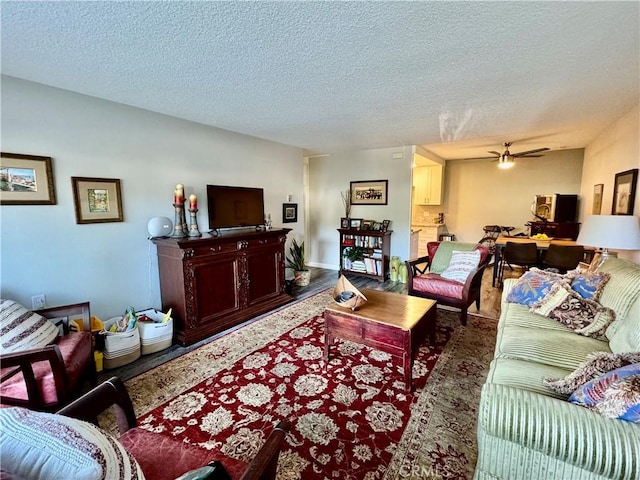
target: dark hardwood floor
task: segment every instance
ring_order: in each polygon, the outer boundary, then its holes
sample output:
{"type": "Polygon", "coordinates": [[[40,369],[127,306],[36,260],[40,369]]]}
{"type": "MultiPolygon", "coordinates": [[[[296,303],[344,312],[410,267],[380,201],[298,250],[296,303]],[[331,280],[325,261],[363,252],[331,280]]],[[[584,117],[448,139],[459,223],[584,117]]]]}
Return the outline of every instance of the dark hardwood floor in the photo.
{"type": "MultiPolygon", "coordinates": [[[[223,335],[229,331],[218,334],[203,340],[188,347],[173,345],[168,349],[141,357],[133,363],[116,369],[104,370],[98,374],[99,383],[115,375],[126,380],[142,373],[154,367],[186,353],[223,335]]],[[[493,268],[492,266],[485,270],[482,285],[481,307],[478,312],[474,304],[468,309],[469,313],[497,319],[500,312],[500,303],[501,289],[491,287],[493,268]]],[[[338,279],[338,271],[311,267],[311,283],[305,287],[294,286],[293,295],[297,301],[308,297],[334,286],[338,279]]],[[[384,282],[350,274],[349,279],[354,286],[359,289],[365,288],[407,294],[407,285],[399,282],[392,282],[388,280],[384,282]]],[[[505,278],[520,275],[520,271],[509,272],[507,268],[505,272],[505,278]]],[[[239,328],[264,316],[262,315],[240,325],[234,328],[239,328]]]]}

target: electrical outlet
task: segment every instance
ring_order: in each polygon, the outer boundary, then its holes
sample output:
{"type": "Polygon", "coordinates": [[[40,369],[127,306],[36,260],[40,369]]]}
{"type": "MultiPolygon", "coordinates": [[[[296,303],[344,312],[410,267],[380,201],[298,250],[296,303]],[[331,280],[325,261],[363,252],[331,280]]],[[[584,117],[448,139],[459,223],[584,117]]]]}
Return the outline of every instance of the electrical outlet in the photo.
{"type": "Polygon", "coordinates": [[[33,310],[37,310],[46,308],[46,296],[43,294],[39,294],[41,295],[36,295],[32,296],[32,306],[33,310]]]}

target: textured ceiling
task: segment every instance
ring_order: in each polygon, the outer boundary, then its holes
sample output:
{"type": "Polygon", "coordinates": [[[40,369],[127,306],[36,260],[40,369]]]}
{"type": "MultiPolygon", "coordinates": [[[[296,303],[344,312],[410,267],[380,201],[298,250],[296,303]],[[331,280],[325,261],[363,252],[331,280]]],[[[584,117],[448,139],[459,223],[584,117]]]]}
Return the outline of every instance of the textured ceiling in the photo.
{"type": "Polygon", "coordinates": [[[487,155],[486,150],[500,150],[502,141],[513,141],[512,153],[545,146],[553,149],[585,147],[601,131],[638,104],[640,77],[640,2],[114,2],[1,2],[1,72],[9,75],[299,147],[317,153],[418,144],[445,159],[487,155]]]}

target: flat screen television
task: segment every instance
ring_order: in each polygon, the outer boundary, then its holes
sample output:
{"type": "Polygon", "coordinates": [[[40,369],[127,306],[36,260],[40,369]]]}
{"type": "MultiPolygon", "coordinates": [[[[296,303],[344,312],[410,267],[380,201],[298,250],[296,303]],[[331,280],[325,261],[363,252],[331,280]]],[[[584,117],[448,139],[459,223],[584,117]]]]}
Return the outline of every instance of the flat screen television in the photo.
{"type": "Polygon", "coordinates": [[[263,189],[259,188],[226,186],[212,185],[207,185],[207,200],[208,206],[209,228],[213,230],[225,228],[258,226],[264,224],[264,200],[263,189]]]}

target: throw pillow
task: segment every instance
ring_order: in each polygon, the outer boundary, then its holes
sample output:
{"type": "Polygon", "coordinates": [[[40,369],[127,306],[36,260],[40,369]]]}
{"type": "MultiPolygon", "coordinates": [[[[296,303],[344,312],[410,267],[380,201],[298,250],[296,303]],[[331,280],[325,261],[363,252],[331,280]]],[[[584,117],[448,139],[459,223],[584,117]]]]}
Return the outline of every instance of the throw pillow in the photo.
{"type": "Polygon", "coordinates": [[[580,335],[592,337],[599,339],[605,339],[606,328],[615,320],[615,314],[612,310],[602,306],[596,302],[583,298],[569,287],[560,283],[553,286],[549,293],[542,299],[531,306],[530,311],[534,313],[554,319],[580,335]]]}
{"type": "Polygon", "coordinates": [[[518,303],[529,307],[544,297],[556,283],[568,283],[569,281],[565,276],[551,272],[541,270],[537,268],[531,268],[520,277],[507,296],[507,302],[514,303],[518,303]]]}
{"type": "Polygon", "coordinates": [[[432,273],[440,274],[449,266],[452,254],[454,250],[459,251],[473,251],[477,246],[477,244],[465,242],[445,241],[440,242],[434,256],[431,260],[429,270],[432,273]]]}
{"type": "Polygon", "coordinates": [[[441,273],[441,277],[461,283],[465,283],[470,273],[478,267],[481,256],[481,252],[477,250],[470,252],[466,252],[454,250],[451,256],[451,260],[449,266],[441,273]]]}
{"type": "Polygon", "coordinates": [[[13,474],[26,478],[109,479],[113,478],[126,479],[144,479],[143,474],[139,466],[118,441],[93,424],[61,415],[33,411],[18,407],[0,408],[0,451],[2,451],[2,468],[13,474]]]}
{"type": "Polygon", "coordinates": [[[640,362],[640,352],[636,353],[624,353],[596,352],[588,355],[586,360],[577,367],[575,371],[571,373],[562,379],[554,379],[548,378],[544,379],[543,384],[555,392],[569,395],[581,386],[594,379],[608,372],[627,365],[640,362]]]}
{"type": "Polygon", "coordinates": [[[630,406],[624,401],[616,400],[620,393],[621,389],[624,391],[629,387],[633,386],[634,382],[628,383],[624,385],[616,385],[621,381],[629,377],[640,377],[640,363],[633,364],[624,366],[604,374],[588,382],[577,389],[568,399],[572,403],[593,408],[598,411],[603,402],[602,410],[607,412],[607,416],[613,415],[613,412],[620,412],[613,418],[617,418],[626,412],[630,406]]]}
{"type": "Polygon", "coordinates": [[[12,300],[0,299],[0,345],[4,353],[9,353],[32,349],[41,348],[53,342],[57,337],[59,333],[58,329],[52,322],[38,314],[31,311],[20,304],[12,300]]]}
{"type": "Polygon", "coordinates": [[[599,299],[602,290],[610,278],[610,274],[603,272],[578,272],[569,275],[571,279],[571,288],[578,293],[584,298],[596,301],[599,299]]]}
{"type": "Polygon", "coordinates": [[[602,400],[597,403],[594,409],[604,416],[610,418],[616,418],[636,423],[640,423],[640,375],[633,375],[613,383],[603,393],[602,400]]]}

